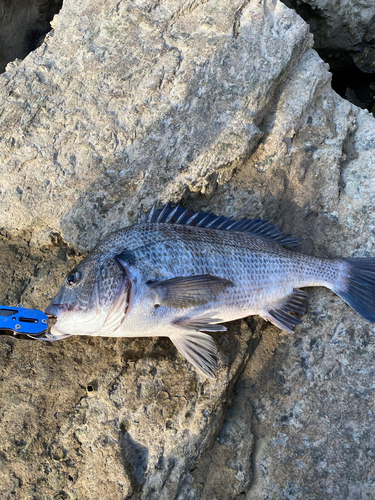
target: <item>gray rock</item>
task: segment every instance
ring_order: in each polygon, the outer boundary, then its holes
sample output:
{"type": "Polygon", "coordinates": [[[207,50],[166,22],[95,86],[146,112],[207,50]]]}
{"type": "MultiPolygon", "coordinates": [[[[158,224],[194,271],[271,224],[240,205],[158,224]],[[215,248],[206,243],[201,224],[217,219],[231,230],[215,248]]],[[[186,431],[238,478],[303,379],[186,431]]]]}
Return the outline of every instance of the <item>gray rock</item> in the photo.
{"type": "MultiPolygon", "coordinates": [[[[375,73],[375,44],[367,44],[361,48],[361,51],[353,56],[353,59],[357,67],[365,73],[375,73]]],[[[371,85],[374,86],[374,84],[371,85]]]]}
{"type": "Polygon", "coordinates": [[[314,36],[317,49],[338,49],[343,50],[352,49],[362,42],[370,42],[375,39],[375,7],[373,3],[360,0],[350,0],[343,2],[336,2],[332,0],[305,0],[302,2],[298,0],[286,0],[285,3],[296,8],[310,25],[314,36]]]}
{"type": "Polygon", "coordinates": [[[140,205],[150,206],[156,195],[163,201],[178,200],[189,192],[199,192],[211,197],[216,184],[223,184],[249,155],[261,137],[257,124],[261,122],[275,91],[311,42],[307,26],[297,16],[280,5],[263,7],[251,2],[241,10],[241,2],[207,2],[190,7],[182,1],[153,6],[143,2],[109,2],[92,5],[66,1],[54,23],[55,29],[40,48],[0,77],[2,117],[0,132],[2,137],[1,164],[8,174],[7,182],[2,191],[2,210],[0,225],[45,232],[47,228],[60,233],[65,240],[83,249],[89,248],[110,230],[134,221],[140,205]]]}
{"type": "MultiPolygon", "coordinates": [[[[181,200],[227,215],[273,218],[283,229],[300,237],[302,251],[321,256],[374,256],[374,119],[332,92],[327,67],[312,49],[307,24],[280,2],[206,1],[66,2],[54,22],[54,30],[40,47],[0,76],[1,239],[1,302],[43,308],[57,289],[62,278],[105,233],[135,221],[141,204],[145,209],[155,201],[181,200]]],[[[373,326],[362,319],[332,293],[318,288],[311,293],[310,308],[292,337],[257,319],[237,322],[214,338],[220,349],[217,381],[202,379],[176,352],[167,339],[132,339],[74,338],[52,344],[1,337],[0,491],[3,498],[140,499],[337,499],[373,496],[373,326]]]]}

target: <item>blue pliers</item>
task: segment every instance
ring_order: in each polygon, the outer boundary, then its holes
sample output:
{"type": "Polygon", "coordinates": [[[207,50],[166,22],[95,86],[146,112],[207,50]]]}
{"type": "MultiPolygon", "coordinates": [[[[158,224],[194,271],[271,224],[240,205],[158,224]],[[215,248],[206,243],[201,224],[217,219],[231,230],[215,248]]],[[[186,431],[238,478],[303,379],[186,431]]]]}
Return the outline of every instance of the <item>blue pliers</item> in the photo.
{"type": "Polygon", "coordinates": [[[51,335],[47,333],[48,323],[49,318],[45,313],[39,310],[23,308],[22,304],[19,304],[15,307],[11,307],[0,305],[0,334],[9,334],[17,337],[21,337],[25,335],[31,338],[34,338],[46,340],[52,340],[51,335]]]}

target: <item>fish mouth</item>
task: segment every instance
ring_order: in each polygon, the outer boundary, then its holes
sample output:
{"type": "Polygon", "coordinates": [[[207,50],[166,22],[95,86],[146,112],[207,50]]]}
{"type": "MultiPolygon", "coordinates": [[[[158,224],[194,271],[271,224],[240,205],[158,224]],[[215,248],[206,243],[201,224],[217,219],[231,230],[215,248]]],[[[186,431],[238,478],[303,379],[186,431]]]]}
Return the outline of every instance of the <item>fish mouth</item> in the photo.
{"type": "Polygon", "coordinates": [[[52,304],[51,304],[45,308],[44,313],[50,318],[56,318],[62,314],[68,311],[69,307],[67,303],[63,304],[56,303],[52,304]]]}

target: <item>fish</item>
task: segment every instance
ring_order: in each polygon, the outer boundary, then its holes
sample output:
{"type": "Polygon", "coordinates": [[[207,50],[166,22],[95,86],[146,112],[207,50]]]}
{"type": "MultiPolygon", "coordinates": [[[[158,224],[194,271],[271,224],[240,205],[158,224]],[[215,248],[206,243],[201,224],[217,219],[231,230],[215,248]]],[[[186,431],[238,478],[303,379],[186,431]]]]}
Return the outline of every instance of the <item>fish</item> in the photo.
{"type": "Polygon", "coordinates": [[[206,377],[215,378],[217,367],[217,348],[210,333],[227,331],[224,323],[254,315],[258,315],[288,333],[293,333],[293,328],[302,322],[297,315],[304,315],[307,305],[308,293],[300,288],[318,286],[327,287],[339,296],[361,316],[371,322],[375,322],[375,258],[351,258],[323,259],[297,252],[298,239],[284,233],[272,223],[261,219],[236,220],[169,203],[159,208],[155,204],[148,215],[141,211],[138,223],[113,232],[104,237],[78,265],[68,273],[59,291],[45,310],[47,316],[57,318],[45,339],[58,340],[74,335],[84,335],[110,337],[169,337],[180,353],[206,377]]]}

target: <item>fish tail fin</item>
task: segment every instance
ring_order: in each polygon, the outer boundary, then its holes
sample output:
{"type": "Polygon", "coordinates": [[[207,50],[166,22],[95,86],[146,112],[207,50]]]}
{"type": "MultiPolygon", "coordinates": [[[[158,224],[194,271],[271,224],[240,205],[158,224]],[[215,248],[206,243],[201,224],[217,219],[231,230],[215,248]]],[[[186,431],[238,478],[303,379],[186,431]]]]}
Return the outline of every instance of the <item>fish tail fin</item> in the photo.
{"type": "Polygon", "coordinates": [[[346,279],[344,279],[345,285],[341,287],[332,287],[332,290],[360,315],[367,320],[371,322],[375,322],[375,258],[352,258],[343,260],[349,264],[346,273],[346,279]]]}

